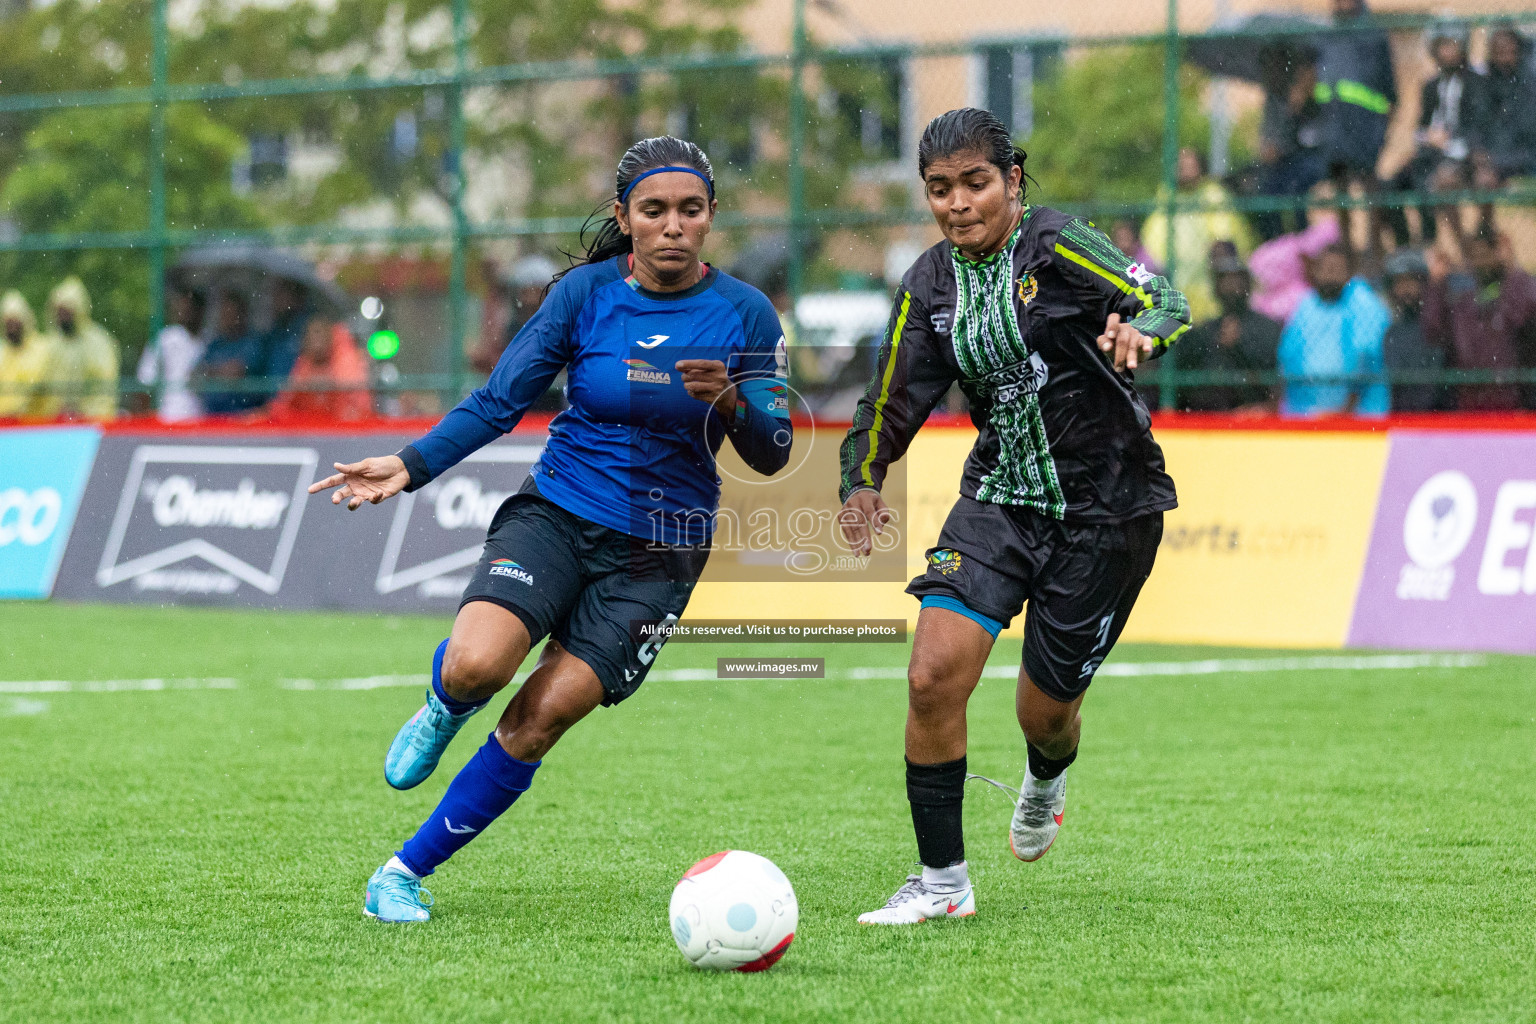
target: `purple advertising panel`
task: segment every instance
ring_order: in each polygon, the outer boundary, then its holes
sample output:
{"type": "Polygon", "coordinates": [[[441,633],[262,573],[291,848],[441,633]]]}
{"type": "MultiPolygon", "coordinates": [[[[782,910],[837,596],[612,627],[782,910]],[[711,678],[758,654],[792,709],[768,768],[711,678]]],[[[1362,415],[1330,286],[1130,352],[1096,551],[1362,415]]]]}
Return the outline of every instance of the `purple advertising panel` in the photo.
{"type": "Polygon", "coordinates": [[[1536,653],[1536,446],[1536,433],[1393,432],[1383,485],[1348,639],[1349,646],[1536,653]]]}

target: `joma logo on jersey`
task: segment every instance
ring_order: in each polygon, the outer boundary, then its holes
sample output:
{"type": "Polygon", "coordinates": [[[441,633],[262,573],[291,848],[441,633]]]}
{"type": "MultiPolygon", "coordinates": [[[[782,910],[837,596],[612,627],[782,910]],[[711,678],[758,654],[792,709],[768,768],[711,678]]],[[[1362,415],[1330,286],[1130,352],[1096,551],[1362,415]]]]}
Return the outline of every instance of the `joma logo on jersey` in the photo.
{"type": "Polygon", "coordinates": [[[490,564],[489,574],[508,577],[515,579],[531,586],[534,582],[532,574],[511,559],[494,559],[490,564]]]}
{"type": "Polygon", "coordinates": [[[962,564],[962,557],[960,553],[951,549],[938,549],[931,553],[928,558],[929,564],[940,571],[943,575],[948,576],[959,570],[962,564]]]}
{"type": "Polygon", "coordinates": [[[646,361],[638,358],[622,360],[628,368],[626,377],[629,382],[669,385],[672,380],[670,373],[659,369],[646,361]]]}

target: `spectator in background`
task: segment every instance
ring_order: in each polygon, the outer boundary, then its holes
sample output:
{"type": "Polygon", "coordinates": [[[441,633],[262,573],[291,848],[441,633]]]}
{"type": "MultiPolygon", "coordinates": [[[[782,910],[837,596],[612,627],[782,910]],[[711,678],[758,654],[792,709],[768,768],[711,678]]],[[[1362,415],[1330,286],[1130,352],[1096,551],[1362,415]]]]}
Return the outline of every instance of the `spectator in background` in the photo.
{"type": "MultiPolygon", "coordinates": [[[[1429,255],[1429,289],[1424,312],[1426,336],[1447,346],[1457,369],[1501,370],[1536,367],[1536,281],[1516,265],[1507,239],[1485,224],[1466,242],[1467,270],[1454,273],[1443,255],[1433,250],[1429,255]]],[[[1531,389],[1512,384],[1459,384],[1456,389],[1456,407],[1466,411],[1508,410],[1536,404],[1531,389]]]]}
{"type": "Polygon", "coordinates": [[[272,295],[272,324],[261,340],[261,356],[257,374],[273,380],[285,380],[289,375],[301,350],[307,324],[311,316],[306,288],[297,282],[280,278],[275,284],[272,295]]]}
{"type": "MultiPolygon", "coordinates": [[[[1180,209],[1174,216],[1173,282],[1188,298],[1193,323],[1217,315],[1219,309],[1210,278],[1208,260],[1213,245],[1220,240],[1232,241],[1243,256],[1252,249],[1251,233],[1244,218],[1230,210],[1230,197],[1221,185],[1207,176],[1204,159],[1196,149],[1185,147],[1178,154],[1177,173],[1180,200],[1197,208],[1180,209]]],[[[1168,268],[1168,219],[1160,209],[1147,218],[1141,234],[1142,242],[1154,265],[1168,268]]]]}
{"type": "MultiPolygon", "coordinates": [[[[1389,181],[1394,189],[1421,192],[1445,192],[1465,188],[1470,182],[1471,139],[1481,133],[1481,120],[1486,109],[1484,77],[1468,67],[1468,28],[1459,22],[1441,21],[1426,31],[1427,47],[1438,71],[1422,86],[1419,127],[1415,135],[1416,153],[1409,163],[1389,181]]],[[[1437,235],[1437,220],[1444,215],[1459,246],[1462,242],[1459,211],[1453,208],[1418,205],[1422,243],[1432,246],[1437,235]]],[[[1409,223],[1401,205],[1382,211],[1399,247],[1410,242],[1409,223]]]]}
{"type": "Polygon", "coordinates": [[[470,352],[470,364],[478,373],[489,374],[493,370],[502,353],[510,342],[542,305],[546,291],[559,269],[551,261],[538,253],[523,257],[514,263],[504,282],[509,298],[508,319],[503,329],[485,331],[476,347],[470,352]]]}
{"type": "Polygon", "coordinates": [[[39,389],[47,371],[49,356],[49,345],[45,338],[37,332],[34,314],[29,304],[19,291],[9,290],[0,299],[0,319],[4,337],[0,339],[0,419],[29,418],[42,414],[39,408],[39,389]]]}
{"type": "Polygon", "coordinates": [[[169,308],[171,320],[144,349],[138,363],[136,375],[138,382],[146,387],[163,384],[157,417],[164,422],[176,422],[199,418],[203,410],[199,397],[188,385],[203,354],[205,344],[196,336],[202,328],[207,301],[201,292],[178,290],[172,293],[169,308]]]}
{"type": "Polygon", "coordinates": [[[209,343],[194,374],[194,378],[203,389],[202,400],[205,411],[212,415],[223,415],[242,411],[262,404],[265,395],[252,391],[223,391],[214,389],[219,381],[244,381],[259,364],[261,356],[261,338],[249,329],[249,303],[243,294],[228,291],[219,301],[217,315],[217,333],[209,343]]]}
{"type": "Polygon", "coordinates": [[[1308,266],[1312,287],[1282,333],[1278,359],[1286,385],[1280,409],[1282,415],[1304,417],[1338,413],[1372,416],[1386,415],[1390,406],[1390,391],[1381,379],[1383,338],[1391,319],[1389,310],[1364,279],[1354,275],[1352,251],[1340,242],[1326,247],[1308,266]],[[1320,378],[1357,377],[1366,379],[1308,382],[1320,378]]]}
{"type": "Polygon", "coordinates": [[[1326,247],[1339,241],[1340,235],[1337,220],[1330,217],[1318,221],[1300,232],[1283,235],[1257,247],[1248,262],[1256,287],[1251,303],[1255,310],[1279,322],[1288,322],[1311,289],[1308,279],[1307,260],[1317,257],[1326,247]]]}
{"type": "MultiPolygon", "coordinates": [[[[1445,368],[1445,349],[1426,335],[1422,313],[1428,284],[1428,265],[1422,253],[1412,249],[1400,249],[1388,257],[1384,269],[1384,282],[1393,317],[1383,339],[1383,364],[1388,373],[1437,373],[1445,368]]],[[[1395,380],[1391,384],[1391,407],[1394,412],[1423,412],[1441,409],[1446,405],[1443,386],[1432,382],[1399,382],[1395,380]]]]}
{"type": "Polygon", "coordinates": [[[90,318],[90,296],[79,278],[71,276],[55,287],[49,298],[48,317],[53,327],[47,339],[49,354],[39,410],[43,416],[102,420],[111,420],[116,416],[119,369],[119,348],[117,340],[90,318]]]}
{"type": "MultiPolygon", "coordinates": [[[[1490,33],[1488,41],[1488,71],[1484,81],[1484,109],[1476,124],[1471,140],[1472,181],[1478,190],[1502,189],[1510,178],[1536,174],[1536,89],[1530,69],[1530,43],[1510,25],[1501,25],[1490,33]]],[[[1484,204],[1480,223],[1492,229],[1492,204],[1484,204]]]]}
{"type": "MultiPolygon", "coordinates": [[[[1321,150],[1326,170],[1341,194],[1347,194],[1351,186],[1357,184],[1371,194],[1377,186],[1376,164],[1383,148],[1393,107],[1397,101],[1394,71],[1388,34],[1382,29],[1361,28],[1351,31],[1317,37],[1314,42],[1318,52],[1316,99],[1320,106],[1321,150]]],[[[1332,20],[1338,28],[1354,27],[1370,20],[1364,0],[1331,0],[1332,20]]],[[[1380,218],[1374,207],[1369,214],[1368,249],[1374,258],[1380,248],[1380,218]]],[[[1339,209],[1341,239],[1350,247],[1349,209],[1339,209]]]]}
{"type": "Polygon", "coordinates": [[[367,387],[369,380],[367,362],[361,350],[344,325],[317,314],[308,318],[299,354],[294,362],[284,390],[273,400],[267,411],[272,418],[317,417],[338,421],[365,419],[372,414],[372,401],[367,387]]]}
{"type": "Polygon", "coordinates": [[[1250,308],[1251,277],[1248,268],[1239,258],[1230,243],[1214,246],[1210,260],[1210,270],[1221,315],[1195,324],[1178,344],[1177,367],[1180,371],[1211,371],[1243,375],[1242,383],[1191,386],[1178,391],[1178,407],[1184,410],[1259,413],[1273,412],[1275,406],[1271,390],[1261,377],[1276,370],[1281,325],[1250,308]]]}
{"type": "Polygon", "coordinates": [[[1135,220],[1121,218],[1112,223],[1109,235],[1112,241],[1120,251],[1130,257],[1132,261],[1145,267],[1154,274],[1161,274],[1161,268],[1148,252],[1142,240],[1135,220]]]}
{"type": "MultiPolygon", "coordinates": [[[[1321,119],[1322,109],[1316,98],[1317,72],[1315,47],[1269,47],[1261,50],[1260,58],[1265,96],[1261,120],[1257,191],[1266,196],[1303,196],[1324,178],[1327,170],[1320,146],[1323,136],[1321,119]]],[[[1255,213],[1253,222],[1263,242],[1280,236],[1286,229],[1281,210],[1255,213]]],[[[1292,216],[1297,230],[1306,228],[1305,208],[1298,208],[1292,216]]]]}

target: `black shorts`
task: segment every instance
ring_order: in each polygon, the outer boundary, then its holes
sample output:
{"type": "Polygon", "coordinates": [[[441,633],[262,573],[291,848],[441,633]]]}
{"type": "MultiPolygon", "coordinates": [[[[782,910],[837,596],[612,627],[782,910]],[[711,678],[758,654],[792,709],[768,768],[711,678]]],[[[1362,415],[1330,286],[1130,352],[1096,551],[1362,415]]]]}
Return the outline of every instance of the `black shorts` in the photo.
{"type": "Polygon", "coordinates": [[[1162,533],[1162,512],[1155,512],[1116,524],[1072,524],[1049,518],[1027,508],[980,502],[962,496],[947,517],[936,547],[929,549],[926,573],[912,580],[906,592],[943,604],[952,600],[1005,628],[1027,602],[1023,656],[1024,669],[1036,686],[1053,698],[1068,703],[1086,691],[1097,668],[1117,640],[1152,566],[1162,533]]]}
{"type": "Polygon", "coordinates": [[[708,546],[659,546],[576,516],[539,495],[530,480],[520,492],[506,499],[491,522],[484,551],[460,604],[485,600],[510,610],[524,623],[534,644],[549,636],[593,669],[605,690],[604,705],[618,704],[638,689],[666,638],[665,627],[682,615],[709,554],[708,546]],[[646,624],[663,627],[659,633],[645,629],[646,624]]]}

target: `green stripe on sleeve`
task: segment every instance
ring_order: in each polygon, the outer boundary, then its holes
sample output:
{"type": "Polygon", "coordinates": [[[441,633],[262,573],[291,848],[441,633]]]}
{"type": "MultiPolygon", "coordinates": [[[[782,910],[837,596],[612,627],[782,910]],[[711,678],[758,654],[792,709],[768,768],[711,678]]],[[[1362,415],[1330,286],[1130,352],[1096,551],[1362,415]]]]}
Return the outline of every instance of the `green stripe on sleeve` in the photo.
{"type": "Polygon", "coordinates": [[[882,376],[880,392],[875,403],[871,427],[868,432],[868,451],[860,466],[860,476],[865,485],[874,486],[871,468],[878,450],[878,434],[883,422],[884,409],[889,399],[890,385],[898,353],[899,345],[911,304],[911,294],[908,290],[904,295],[892,337],[890,350],[885,371],[882,376]]]}

